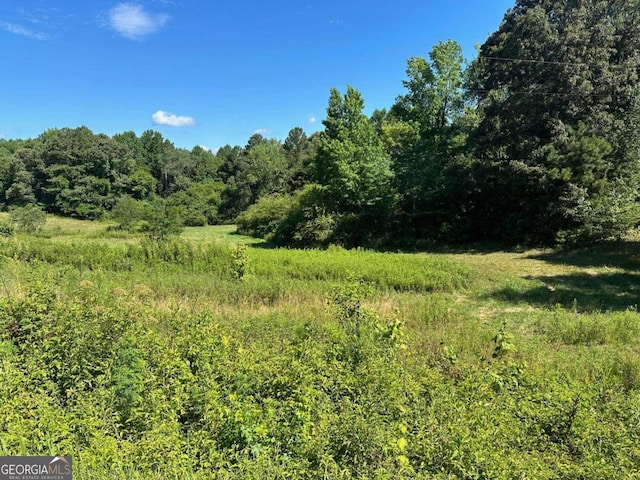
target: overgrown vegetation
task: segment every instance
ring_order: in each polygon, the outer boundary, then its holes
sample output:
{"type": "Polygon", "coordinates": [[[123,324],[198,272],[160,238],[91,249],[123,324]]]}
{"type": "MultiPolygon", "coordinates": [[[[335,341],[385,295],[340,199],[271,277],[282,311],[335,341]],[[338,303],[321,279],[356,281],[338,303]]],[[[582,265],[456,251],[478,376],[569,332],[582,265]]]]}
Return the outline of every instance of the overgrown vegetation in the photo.
{"type": "Polygon", "coordinates": [[[571,252],[403,254],[332,248],[325,250],[281,250],[243,244],[244,237],[202,228],[218,240],[148,239],[89,223],[68,225],[66,220],[52,218],[36,237],[22,233],[0,240],[2,293],[0,299],[0,451],[3,455],[63,453],[73,455],[75,475],[78,479],[127,478],[496,478],[637,478],[640,459],[638,416],[640,378],[638,290],[619,296],[640,273],[637,242],[571,252]]]}
{"type": "Polygon", "coordinates": [[[638,85],[640,58],[640,0],[518,1],[468,65],[456,41],[440,42],[425,56],[408,59],[404,91],[390,108],[364,115],[364,99],[356,89],[331,90],[323,131],[308,137],[301,128],[293,128],[284,142],[253,135],[244,147],[177,149],[157,131],[127,132],[109,137],[83,128],[52,129],[31,140],[0,140],[0,311],[0,455],[71,454],[77,479],[371,479],[640,479],[640,244],[632,235],[638,224],[640,133],[638,85]],[[451,244],[475,242],[478,253],[451,250],[451,244]],[[488,241],[519,246],[517,251],[493,251],[488,241]],[[428,245],[437,253],[392,253],[389,249],[423,250],[428,245]],[[565,250],[526,250],[561,243],[565,250]],[[238,227],[214,227],[210,225],[237,220],[238,227]]]}
{"type": "Polygon", "coordinates": [[[127,132],[109,137],[82,128],[49,129],[34,140],[0,140],[0,205],[6,209],[41,204],[50,213],[88,219],[115,218],[125,230],[150,228],[149,235],[160,238],[179,230],[169,218],[177,216],[186,227],[236,222],[243,232],[290,246],[403,247],[487,241],[535,246],[582,245],[622,238],[639,223],[640,126],[638,0],[599,1],[518,0],[495,32],[480,47],[476,58],[465,62],[460,45],[451,40],[437,43],[426,56],[409,58],[402,92],[388,109],[376,110],[367,118],[361,93],[349,85],[344,93],[331,88],[323,130],[308,137],[300,127],[293,128],[283,142],[253,134],[244,147],[227,145],[214,154],[197,146],[190,151],[177,148],[156,131],[127,132]]]}
{"type": "Polygon", "coordinates": [[[35,233],[41,230],[44,226],[46,222],[46,214],[39,206],[33,205],[29,205],[24,207],[15,207],[10,210],[10,220],[12,224],[16,226],[18,230],[28,233],[35,233]]]}

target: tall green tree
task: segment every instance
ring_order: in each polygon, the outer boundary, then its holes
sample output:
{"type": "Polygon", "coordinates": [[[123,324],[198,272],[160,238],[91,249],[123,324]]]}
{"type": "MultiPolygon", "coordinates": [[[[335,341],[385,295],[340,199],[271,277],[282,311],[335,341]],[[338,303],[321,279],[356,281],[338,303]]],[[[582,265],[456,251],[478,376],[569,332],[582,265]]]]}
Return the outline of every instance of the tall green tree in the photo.
{"type": "Polygon", "coordinates": [[[200,182],[214,178],[219,168],[221,163],[213,152],[200,146],[194,146],[190,153],[191,157],[190,167],[188,172],[191,179],[196,182],[200,182]]]}
{"type": "Polygon", "coordinates": [[[23,207],[30,204],[34,204],[36,201],[35,193],[33,188],[34,182],[33,172],[28,171],[25,164],[21,157],[17,154],[10,158],[7,174],[5,180],[4,197],[4,202],[9,206],[14,206],[23,207]]]}
{"type": "Polygon", "coordinates": [[[239,172],[244,168],[245,159],[242,148],[238,146],[225,145],[216,152],[216,159],[219,166],[215,174],[215,179],[227,184],[231,178],[236,177],[239,172]]]}
{"type": "Polygon", "coordinates": [[[289,186],[291,191],[300,189],[306,184],[310,182],[312,177],[312,167],[314,152],[314,144],[307,136],[303,129],[299,127],[295,127],[289,131],[288,135],[283,144],[284,152],[288,162],[288,167],[290,179],[289,186]]]}
{"type": "Polygon", "coordinates": [[[420,57],[413,57],[408,60],[406,69],[407,79],[403,81],[403,85],[407,91],[406,95],[399,96],[392,110],[396,116],[405,120],[413,120],[419,124],[423,132],[430,134],[441,131],[452,124],[464,111],[464,94],[463,90],[464,74],[462,48],[458,43],[452,40],[440,42],[431,49],[428,59],[420,57]]]}
{"type": "Polygon", "coordinates": [[[636,194],[628,189],[622,179],[637,178],[639,151],[637,130],[638,120],[638,74],[640,70],[640,35],[636,26],[640,20],[640,2],[636,0],[518,0],[505,17],[498,31],[491,35],[483,45],[473,66],[469,86],[480,106],[480,122],[474,138],[475,174],[478,192],[468,204],[472,227],[479,236],[486,237],[552,242],[562,236],[597,239],[608,236],[605,231],[621,233],[634,222],[632,212],[636,194]],[[601,217],[619,226],[611,230],[598,227],[601,217]],[[595,206],[616,205],[607,215],[595,206]]]}
{"type": "Polygon", "coordinates": [[[42,186],[38,192],[38,199],[52,211],[65,215],[72,215],[91,219],[98,218],[113,207],[120,196],[128,192],[130,186],[129,179],[135,168],[135,163],[128,148],[105,135],[96,135],[84,126],[74,129],[52,129],[41,134],[38,140],[41,145],[37,167],[36,179],[42,177],[42,186]]]}
{"type": "Polygon", "coordinates": [[[131,156],[135,162],[135,170],[129,175],[129,188],[127,194],[138,200],[148,199],[158,191],[159,177],[154,177],[151,171],[155,171],[156,175],[160,176],[160,166],[162,163],[162,156],[160,149],[163,142],[160,133],[149,130],[144,132],[142,137],[137,137],[134,131],[128,131],[112,136],[113,140],[127,147],[131,153],[131,156]],[[159,150],[157,154],[151,153],[157,149],[159,150]],[[154,140],[158,144],[155,147],[154,140]]]}
{"type": "Polygon", "coordinates": [[[225,145],[217,152],[216,157],[220,164],[216,174],[216,179],[224,184],[225,188],[222,193],[221,203],[219,211],[219,216],[222,221],[233,221],[238,214],[242,211],[239,206],[244,205],[246,209],[248,203],[245,199],[249,196],[250,192],[247,186],[243,185],[241,181],[237,180],[241,172],[245,170],[247,165],[246,154],[243,148],[236,146],[225,145]]]}
{"type": "Polygon", "coordinates": [[[147,130],[140,136],[140,143],[142,147],[142,163],[157,180],[160,181],[162,177],[162,167],[164,163],[165,142],[163,137],[159,132],[151,130],[147,130]]]}
{"type": "Polygon", "coordinates": [[[452,181],[458,157],[463,153],[464,139],[467,129],[463,120],[466,114],[463,85],[464,79],[464,62],[461,46],[455,41],[450,40],[436,44],[429,53],[429,58],[413,57],[407,61],[406,78],[403,83],[407,93],[398,97],[389,114],[379,120],[379,129],[392,156],[397,188],[400,195],[400,228],[409,236],[421,238],[426,236],[433,237],[440,235],[444,224],[454,217],[455,195],[452,181]]]}
{"type": "Polygon", "coordinates": [[[321,136],[316,157],[316,181],[326,188],[326,208],[341,219],[337,228],[337,234],[345,243],[358,244],[366,243],[385,234],[394,198],[392,187],[393,173],[391,169],[391,161],[374,126],[363,112],[364,100],[358,91],[349,85],[344,96],[336,89],[331,90],[327,111],[327,117],[323,122],[325,129],[321,136]]]}
{"type": "Polygon", "coordinates": [[[287,188],[289,172],[286,156],[281,143],[274,139],[266,140],[252,147],[247,154],[247,162],[246,167],[240,176],[240,180],[248,186],[251,193],[250,203],[253,204],[260,198],[268,194],[284,192],[287,188]]]}
{"type": "Polygon", "coordinates": [[[343,97],[337,89],[332,89],[327,110],[327,117],[323,122],[325,130],[321,139],[316,158],[316,176],[318,183],[326,186],[334,208],[339,212],[352,213],[359,213],[388,199],[392,178],[391,163],[381,140],[367,116],[363,114],[364,100],[358,91],[349,86],[343,97]]]}
{"type": "Polygon", "coordinates": [[[286,191],[290,176],[286,157],[281,143],[274,139],[267,139],[259,134],[253,134],[249,139],[245,148],[241,150],[237,147],[226,146],[219,151],[217,156],[222,156],[222,162],[218,172],[217,177],[225,183],[220,210],[221,218],[232,220],[260,198],[268,194],[286,191]]]}
{"type": "Polygon", "coordinates": [[[165,141],[163,145],[163,149],[162,164],[160,169],[159,194],[165,198],[176,192],[184,190],[193,182],[193,160],[190,152],[182,149],[176,149],[171,142],[165,141]]]}

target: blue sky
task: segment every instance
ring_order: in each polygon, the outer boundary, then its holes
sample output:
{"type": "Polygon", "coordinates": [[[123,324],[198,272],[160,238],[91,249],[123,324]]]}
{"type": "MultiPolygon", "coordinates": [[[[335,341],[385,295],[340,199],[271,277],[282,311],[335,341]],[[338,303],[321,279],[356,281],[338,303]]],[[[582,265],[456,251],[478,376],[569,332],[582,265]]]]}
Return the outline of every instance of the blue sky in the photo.
{"type": "Polygon", "coordinates": [[[214,149],[226,144],[243,145],[254,132],[284,140],[290,128],[301,126],[309,133],[321,129],[331,86],[344,91],[349,83],[362,92],[368,112],[390,106],[401,92],[408,57],[425,56],[438,41],[450,39],[460,42],[468,59],[475,54],[474,45],[482,43],[498,26],[505,12],[514,5],[514,0],[435,0],[427,1],[297,0],[215,2],[190,0],[105,1],[5,0],[0,4],[0,60],[3,66],[0,78],[0,138],[32,138],[49,128],[87,126],[96,133],[114,134],[133,129],[138,135],[148,129],[156,129],[177,146],[190,149],[197,144],[214,149]]]}

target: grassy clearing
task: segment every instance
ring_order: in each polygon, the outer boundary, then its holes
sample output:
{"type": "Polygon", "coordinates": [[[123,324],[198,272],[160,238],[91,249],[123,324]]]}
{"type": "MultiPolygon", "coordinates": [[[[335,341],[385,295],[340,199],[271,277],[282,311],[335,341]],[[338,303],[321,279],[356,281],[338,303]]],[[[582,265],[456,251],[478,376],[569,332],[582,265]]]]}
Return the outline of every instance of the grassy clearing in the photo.
{"type": "Polygon", "coordinates": [[[221,242],[228,244],[242,243],[250,245],[260,245],[264,243],[262,240],[256,238],[238,234],[236,232],[236,227],[233,225],[221,225],[217,226],[195,227],[186,227],[181,236],[183,238],[190,241],[221,242]]]}
{"type": "Polygon", "coordinates": [[[637,312],[640,245],[634,242],[572,252],[545,251],[417,254],[399,254],[344,250],[310,251],[275,249],[233,234],[232,226],[186,229],[182,239],[159,244],[134,238],[114,238],[104,225],[52,219],[43,236],[10,238],[0,245],[3,284],[0,347],[0,454],[72,453],[79,478],[425,478],[637,478],[640,461],[640,316],[637,312]],[[238,254],[237,243],[250,244],[238,254]]]}

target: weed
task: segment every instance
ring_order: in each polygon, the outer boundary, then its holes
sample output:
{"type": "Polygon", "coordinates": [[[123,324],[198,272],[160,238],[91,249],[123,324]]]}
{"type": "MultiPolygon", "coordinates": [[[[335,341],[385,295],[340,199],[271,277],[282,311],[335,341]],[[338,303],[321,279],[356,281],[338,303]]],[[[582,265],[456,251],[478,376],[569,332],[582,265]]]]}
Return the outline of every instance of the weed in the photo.
{"type": "Polygon", "coordinates": [[[247,250],[247,246],[244,244],[238,244],[232,249],[232,253],[231,274],[232,278],[237,281],[241,281],[245,279],[249,263],[249,259],[247,250]]]}
{"type": "MultiPolygon", "coordinates": [[[[82,479],[213,478],[634,478],[640,460],[638,418],[640,313],[627,306],[635,300],[621,290],[634,279],[635,270],[610,271],[583,255],[589,266],[559,264],[525,253],[392,254],[332,247],[325,251],[272,249],[252,244],[239,245],[231,227],[188,229],[185,237],[154,241],[121,232],[110,236],[105,225],[50,218],[43,236],[19,235],[0,241],[5,289],[0,299],[0,449],[4,455],[73,452],[75,476],[82,479]],[[587,297],[595,291],[598,301],[590,305],[587,297]]],[[[609,255],[621,269],[638,263],[609,255]]]]}

